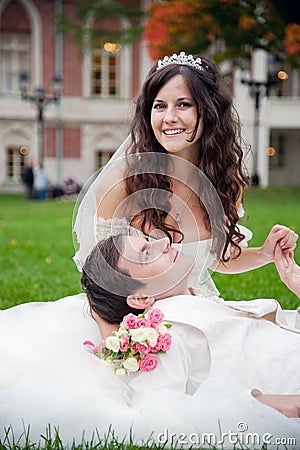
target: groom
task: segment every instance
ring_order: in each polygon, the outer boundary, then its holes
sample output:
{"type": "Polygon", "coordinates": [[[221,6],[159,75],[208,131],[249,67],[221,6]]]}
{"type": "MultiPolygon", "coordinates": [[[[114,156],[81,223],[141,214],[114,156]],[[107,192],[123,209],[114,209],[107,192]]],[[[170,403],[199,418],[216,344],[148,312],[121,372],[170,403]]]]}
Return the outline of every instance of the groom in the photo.
{"type": "MultiPolygon", "coordinates": [[[[89,256],[84,266],[81,281],[88,298],[92,314],[98,324],[103,340],[115,330],[125,315],[129,313],[138,314],[156,304],[164,313],[166,319],[174,323],[175,341],[173,352],[178,352],[172,360],[172,352],[162,355],[164,359],[161,376],[157,370],[153,378],[147,377],[147,385],[153,381],[153,387],[179,388],[192,394],[207,377],[228,380],[250,391],[257,400],[274,408],[289,417],[300,417],[300,395],[292,395],[300,389],[300,362],[299,357],[300,331],[289,329],[279,304],[271,299],[242,302],[215,302],[191,295],[188,288],[188,277],[194,262],[192,257],[179,252],[170,246],[167,238],[151,241],[141,237],[119,235],[98,243],[89,256]],[[285,374],[281,372],[285,366],[285,374]],[[291,395],[283,395],[289,391],[291,395]]],[[[275,251],[275,263],[281,278],[296,295],[300,296],[300,269],[293,260],[291,254],[285,255],[278,244],[275,251]]],[[[143,388],[144,384],[137,376],[137,382],[143,388]]]]}

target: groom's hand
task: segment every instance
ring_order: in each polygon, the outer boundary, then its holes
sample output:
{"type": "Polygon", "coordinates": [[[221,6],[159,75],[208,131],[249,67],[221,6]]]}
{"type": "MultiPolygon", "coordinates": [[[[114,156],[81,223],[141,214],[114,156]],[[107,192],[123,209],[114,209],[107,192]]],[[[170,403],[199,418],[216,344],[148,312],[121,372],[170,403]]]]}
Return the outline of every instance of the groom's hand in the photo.
{"type": "Polygon", "coordinates": [[[300,418],[300,395],[296,394],[287,395],[275,394],[264,394],[261,392],[254,389],[252,395],[260,402],[275,409],[284,415],[290,418],[300,418]]]}
{"type": "Polygon", "coordinates": [[[294,293],[300,298],[300,267],[295,263],[294,258],[292,252],[284,253],[278,243],[275,248],[274,257],[274,262],[279,275],[282,282],[294,293]]]}

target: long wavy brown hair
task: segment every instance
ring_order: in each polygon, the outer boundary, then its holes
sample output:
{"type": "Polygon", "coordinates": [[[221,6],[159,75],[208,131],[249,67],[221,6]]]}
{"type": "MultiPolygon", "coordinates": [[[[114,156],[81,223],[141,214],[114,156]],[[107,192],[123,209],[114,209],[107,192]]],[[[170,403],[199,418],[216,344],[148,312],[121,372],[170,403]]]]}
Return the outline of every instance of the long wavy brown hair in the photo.
{"type": "MultiPolygon", "coordinates": [[[[148,160],[144,161],[142,154],[151,152],[162,153],[167,153],[155,137],[151,124],[151,111],[158,92],[170,79],[177,75],[182,75],[190,91],[191,96],[197,109],[197,122],[190,141],[194,141],[201,116],[203,121],[203,131],[199,141],[198,167],[208,178],[214,187],[222,203],[225,215],[217,217],[214,231],[219,230],[220,235],[226,233],[226,242],[218,252],[223,261],[228,261],[230,256],[229,248],[233,245],[235,256],[239,256],[241,250],[239,244],[244,237],[237,226],[239,220],[238,205],[242,200],[244,188],[250,181],[243,164],[244,151],[246,147],[242,141],[240,120],[234,107],[231,94],[221,75],[217,66],[211,61],[202,57],[203,71],[186,65],[170,64],[157,70],[155,64],[151,69],[144,83],[141,94],[137,98],[135,111],[131,126],[131,134],[132,144],[128,150],[128,154],[142,155],[132,161],[128,160],[126,184],[126,189],[128,196],[141,190],[140,203],[140,227],[145,234],[149,228],[149,224],[161,230],[171,238],[170,232],[180,232],[165,223],[168,213],[171,209],[170,198],[172,194],[172,180],[153,168],[149,169],[148,160]],[[156,189],[160,190],[159,199],[156,199],[155,208],[143,207],[149,204],[144,197],[148,195],[155,196],[156,189]],[[165,195],[161,195],[162,189],[165,195]],[[161,203],[161,207],[156,206],[161,203]]],[[[206,215],[205,224],[207,229],[211,232],[211,223],[200,199],[199,204],[206,215]]],[[[203,199],[203,192],[199,192],[199,198],[203,199]]]]}

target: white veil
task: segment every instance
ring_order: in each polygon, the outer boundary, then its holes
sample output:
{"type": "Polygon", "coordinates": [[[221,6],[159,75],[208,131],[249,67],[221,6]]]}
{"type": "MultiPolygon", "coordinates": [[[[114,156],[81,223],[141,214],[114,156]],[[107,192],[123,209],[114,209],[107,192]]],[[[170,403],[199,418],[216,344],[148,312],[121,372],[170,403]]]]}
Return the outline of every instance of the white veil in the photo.
{"type": "MultiPolygon", "coordinates": [[[[210,249],[205,253],[205,260],[199,261],[204,268],[208,260],[218,260],[220,253],[216,259],[215,245],[218,241],[218,247],[223,246],[226,239],[225,228],[220,232],[220,220],[223,221],[225,216],[221,201],[213,185],[202,171],[193,164],[177,156],[165,153],[153,152],[132,154],[130,150],[131,140],[129,135],[105,166],[90,178],[83,188],[79,196],[75,207],[73,219],[73,237],[75,252],[74,260],[80,272],[87,257],[101,237],[114,236],[118,234],[125,234],[142,233],[130,225],[131,220],[136,214],[145,209],[154,208],[171,213],[166,204],[166,191],[159,188],[138,189],[127,197],[127,200],[120,203],[112,218],[101,221],[101,209],[100,204],[102,200],[118,182],[123,181],[126,176],[138,175],[146,176],[151,173],[157,174],[161,177],[172,177],[189,186],[199,197],[209,216],[212,238],[209,242],[210,249]],[[99,233],[99,228],[103,226],[106,230],[109,226],[109,233],[99,233]]],[[[175,197],[181,211],[184,207],[186,212],[189,208],[180,198],[170,192],[168,200],[175,197]]],[[[153,237],[162,237],[162,230],[154,230],[153,237]]],[[[194,222],[193,226],[197,227],[196,219],[192,213],[194,222]]],[[[208,272],[205,278],[209,277],[208,272]]]]}
{"type": "Polygon", "coordinates": [[[124,157],[131,141],[129,135],[127,137],[110,159],[104,166],[92,175],[82,188],[76,202],[73,214],[73,224],[72,228],[73,236],[73,242],[75,250],[75,254],[73,258],[79,271],[81,270],[86,258],[97,242],[95,230],[97,220],[98,200],[102,182],[108,182],[107,190],[109,186],[108,178],[110,177],[112,182],[117,180],[113,180],[112,174],[119,172],[122,167],[124,168],[124,157]]]}

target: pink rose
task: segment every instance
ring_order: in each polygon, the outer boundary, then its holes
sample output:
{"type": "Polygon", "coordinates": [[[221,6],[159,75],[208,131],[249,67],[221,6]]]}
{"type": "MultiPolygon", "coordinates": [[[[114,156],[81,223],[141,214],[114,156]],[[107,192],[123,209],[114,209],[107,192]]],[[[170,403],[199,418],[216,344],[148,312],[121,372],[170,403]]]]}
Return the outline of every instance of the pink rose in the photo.
{"type": "Polygon", "coordinates": [[[151,323],[149,319],[145,318],[139,318],[137,319],[137,323],[136,325],[138,328],[143,326],[147,327],[151,327],[151,323]]]}
{"type": "Polygon", "coordinates": [[[158,309],[153,309],[148,312],[148,317],[152,324],[154,325],[161,322],[163,320],[164,316],[162,312],[158,309]]]}
{"type": "Polygon", "coordinates": [[[138,348],[139,353],[144,354],[148,354],[151,350],[151,346],[148,344],[138,344],[137,350],[138,348]]]}
{"type": "Polygon", "coordinates": [[[138,350],[138,344],[134,342],[132,342],[131,345],[131,349],[133,352],[137,352],[138,350]]]}
{"type": "Polygon", "coordinates": [[[167,333],[162,336],[161,335],[162,339],[161,350],[164,351],[168,351],[170,348],[172,342],[171,335],[168,333],[167,333]]]}
{"type": "Polygon", "coordinates": [[[136,327],[137,321],[137,317],[133,314],[131,313],[127,315],[123,318],[122,324],[125,329],[132,329],[136,327]]]}
{"type": "Polygon", "coordinates": [[[123,336],[121,337],[120,346],[120,350],[121,352],[125,352],[128,348],[129,344],[129,339],[123,336]]]}
{"type": "Polygon", "coordinates": [[[158,351],[162,350],[163,340],[163,336],[161,335],[159,336],[158,337],[157,342],[155,346],[152,347],[152,351],[154,352],[158,352],[158,351]]]}
{"type": "Polygon", "coordinates": [[[148,353],[145,357],[139,360],[139,369],[142,371],[148,371],[153,370],[157,367],[158,361],[156,355],[151,353],[148,353]]]}

